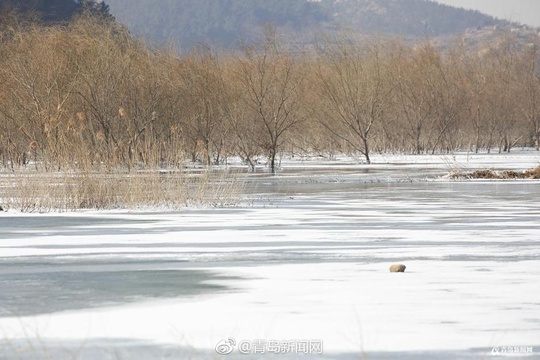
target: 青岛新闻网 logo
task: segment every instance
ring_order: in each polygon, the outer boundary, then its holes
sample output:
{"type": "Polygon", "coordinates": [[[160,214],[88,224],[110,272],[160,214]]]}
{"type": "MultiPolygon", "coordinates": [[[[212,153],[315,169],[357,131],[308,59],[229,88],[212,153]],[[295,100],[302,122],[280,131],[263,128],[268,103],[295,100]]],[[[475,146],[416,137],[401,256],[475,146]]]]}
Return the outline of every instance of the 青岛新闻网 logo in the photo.
{"type": "Polygon", "coordinates": [[[220,354],[221,355],[227,355],[231,353],[236,345],[236,342],[234,338],[228,338],[228,339],[218,342],[215,348],[216,353],[220,354]]]}

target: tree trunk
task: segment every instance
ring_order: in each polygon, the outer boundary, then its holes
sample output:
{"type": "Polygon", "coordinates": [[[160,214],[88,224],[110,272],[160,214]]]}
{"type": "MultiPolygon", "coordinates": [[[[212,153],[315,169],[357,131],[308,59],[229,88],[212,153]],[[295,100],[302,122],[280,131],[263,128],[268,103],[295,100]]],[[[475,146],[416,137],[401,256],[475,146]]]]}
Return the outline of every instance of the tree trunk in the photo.
{"type": "Polygon", "coordinates": [[[276,167],[275,163],[276,153],[275,149],[272,149],[270,155],[270,165],[271,173],[274,174],[276,173],[276,167]]]}
{"type": "Polygon", "coordinates": [[[367,164],[371,164],[371,162],[369,154],[369,147],[367,139],[363,139],[364,150],[364,154],[366,161],[367,164]]]}
{"type": "Polygon", "coordinates": [[[481,139],[480,138],[480,131],[478,127],[476,130],[476,144],[475,153],[478,154],[480,146],[481,139]]]}

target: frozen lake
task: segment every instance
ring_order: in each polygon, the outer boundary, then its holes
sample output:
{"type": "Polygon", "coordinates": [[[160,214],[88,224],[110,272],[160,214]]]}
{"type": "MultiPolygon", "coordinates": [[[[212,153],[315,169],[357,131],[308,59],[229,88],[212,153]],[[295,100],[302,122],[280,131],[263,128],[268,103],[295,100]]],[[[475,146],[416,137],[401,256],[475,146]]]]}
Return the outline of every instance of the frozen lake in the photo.
{"type": "MultiPolygon", "coordinates": [[[[369,167],[291,168],[278,176],[254,175],[249,177],[250,200],[237,208],[193,209],[174,212],[87,212],[60,214],[0,213],[0,339],[0,359],[297,359],[302,352],[309,359],[495,359],[510,352],[528,358],[540,358],[540,183],[536,181],[418,181],[444,172],[444,166],[419,162],[369,167]],[[407,264],[406,273],[388,273],[388,267],[395,262],[407,264]],[[231,347],[229,355],[220,355],[214,350],[219,343],[231,347]]],[[[537,154],[523,154],[517,162],[496,158],[502,168],[536,166],[539,158],[537,154]]]]}

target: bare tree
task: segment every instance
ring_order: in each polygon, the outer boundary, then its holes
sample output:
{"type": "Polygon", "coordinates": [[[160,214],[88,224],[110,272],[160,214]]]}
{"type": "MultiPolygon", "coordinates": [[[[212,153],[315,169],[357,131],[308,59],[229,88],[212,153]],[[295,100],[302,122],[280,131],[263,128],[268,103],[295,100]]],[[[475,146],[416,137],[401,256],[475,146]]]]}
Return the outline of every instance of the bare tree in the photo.
{"type": "Polygon", "coordinates": [[[538,50],[539,45],[537,43],[533,43],[523,54],[520,69],[521,69],[518,80],[522,87],[521,86],[522,91],[519,97],[521,100],[521,110],[527,121],[530,127],[536,150],[540,152],[540,70],[539,66],[540,58],[540,53],[538,50]]]}
{"type": "Polygon", "coordinates": [[[381,45],[376,43],[363,48],[351,42],[341,40],[338,44],[327,43],[321,50],[321,62],[317,69],[324,112],[321,121],[323,125],[332,135],[345,142],[353,149],[364,155],[366,163],[371,164],[370,153],[370,141],[375,126],[384,121],[388,98],[392,89],[388,76],[388,67],[381,52],[381,45]]]}
{"type": "Polygon", "coordinates": [[[246,96],[244,87],[238,74],[241,73],[241,68],[240,63],[230,59],[224,72],[226,88],[225,94],[226,98],[224,109],[228,125],[233,135],[229,145],[236,155],[240,157],[244,163],[248,165],[250,171],[255,172],[258,159],[257,159],[261,152],[259,136],[260,136],[259,125],[253,119],[251,107],[246,106],[245,100],[246,96]]]}
{"type": "Polygon", "coordinates": [[[475,153],[479,152],[481,148],[485,147],[485,137],[488,130],[487,126],[488,120],[487,118],[489,113],[486,98],[486,94],[489,88],[489,79],[484,66],[482,66],[482,61],[476,57],[469,56],[465,61],[465,84],[462,90],[468,94],[465,109],[466,118],[469,122],[465,122],[465,131],[469,131],[471,136],[470,140],[471,144],[470,147],[474,149],[475,153]]]}
{"type": "Polygon", "coordinates": [[[302,121],[300,109],[302,102],[303,75],[298,60],[294,56],[280,48],[274,33],[269,33],[261,49],[253,47],[245,47],[243,54],[239,59],[239,70],[237,74],[239,81],[243,88],[244,102],[249,109],[258,134],[254,134],[259,143],[260,148],[267,152],[271,173],[276,173],[276,157],[284,143],[285,135],[302,121]]]}
{"type": "Polygon", "coordinates": [[[3,111],[3,115],[19,125],[18,129],[28,144],[32,143],[34,157],[40,155],[40,162],[47,171],[52,162],[57,168],[73,159],[68,159],[69,153],[65,151],[67,139],[67,125],[75,92],[79,70],[66,38],[66,30],[53,28],[48,29],[32,28],[21,35],[18,39],[7,46],[11,51],[27,53],[31,56],[13,56],[5,65],[3,71],[11,85],[9,95],[13,109],[3,111]]]}
{"type": "Polygon", "coordinates": [[[399,118],[404,120],[403,126],[393,127],[398,131],[403,131],[401,135],[411,140],[413,148],[413,153],[419,154],[425,151],[428,134],[433,122],[436,109],[433,99],[432,91],[435,86],[437,72],[434,65],[438,60],[438,55],[433,47],[429,45],[425,45],[415,50],[407,48],[399,50],[395,61],[396,73],[395,80],[397,84],[397,89],[394,97],[397,104],[399,118]]]}
{"type": "Polygon", "coordinates": [[[463,80],[460,65],[454,56],[459,56],[459,54],[453,54],[446,61],[441,57],[437,57],[434,63],[435,73],[435,80],[430,89],[434,103],[435,110],[435,124],[434,128],[436,135],[432,147],[432,154],[441,149],[448,151],[455,146],[451,140],[452,135],[457,134],[461,112],[463,111],[465,102],[465,95],[463,91],[463,80]]]}
{"type": "Polygon", "coordinates": [[[512,35],[508,33],[507,37],[503,38],[497,46],[492,48],[486,62],[491,72],[492,80],[491,93],[489,97],[491,116],[490,120],[494,135],[498,137],[499,152],[510,152],[511,148],[520,140],[518,115],[517,106],[517,89],[520,85],[517,82],[516,73],[517,57],[518,53],[514,47],[515,42],[512,35]]]}
{"type": "Polygon", "coordinates": [[[202,154],[203,162],[209,166],[212,162],[212,155],[215,155],[215,163],[219,162],[224,140],[222,135],[226,132],[224,111],[225,91],[225,86],[222,75],[222,69],[217,56],[207,47],[194,49],[185,62],[186,64],[182,72],[184,105],[188,118],[187,124],[189,128],[188,135],[197,148],[202,154]]]}

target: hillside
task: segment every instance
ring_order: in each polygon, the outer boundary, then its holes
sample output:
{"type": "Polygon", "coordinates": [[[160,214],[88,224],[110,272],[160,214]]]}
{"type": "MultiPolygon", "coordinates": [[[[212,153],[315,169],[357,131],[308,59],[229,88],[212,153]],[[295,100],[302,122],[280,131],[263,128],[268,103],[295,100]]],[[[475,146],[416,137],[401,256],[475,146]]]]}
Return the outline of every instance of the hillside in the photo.
{"type": "Polygon", "coordinates": [[[71,20],[75,15],[87,11],[95,14],[99,14],[109,16],[109,7],[105,2],[93,0],[0,0],[0,14],[6,14],[13,11],[23,16],[28,16],[47,24],[54,24],[71,20]]]}
{"type": "Polygon", "coordinates": [[[152,0],[132,0],[127,7],[124,0],[108,1],[111,8],[111,12],[131,30],[137,35],[141,35],[155,43],[172,43],[183,48],[189,48],[198,43],[208,43],[225,47],[231,47],[239,40],[252,38],[256,30],[267,24],[271,23],[283,29],[287,29],[291,32],[300,32],[307,29],[316,27],[330,19],[329,15],[319,4],[302,0],[253,0],[249,1],[235,0],[163,0],[158,3],[152,0]]]}
{"type": "Polygon", "coordinates": [[[256,38],[264,26],[270,23],[274,25],[289,39],[300,39],[305,42],[312,42],[318,35],[332,31],[346,30],[367,34],[378,34],[411,38],[437,37],[463,33],[470,28],[480,28],[488,26],[502,25],[507,23],[475,11],[454,8],[425,0],[226,0],[163,0],[158,2],[151,0],[131,0],[128,7],[125,0],[107,0],[111,13],[128,26],[134,34],[142,36],[155,44],[172,44],[182,49],[188,49],[198,43],[207,43],[228,48],[233,47],[243,40],[250,40],[256,38]]]}
{"type": "Polygon", "coordinates": [[[343,0],[329,1],[334,14],[334,22],[337,27],[345,27],[365,33],[382,33],[387,34],[419,37],[448,35],[449,34],[463,33],[466,29],[476,27],[492,26],[502,22],[477,11],[460,9],[424,0],[343,0]]]}

